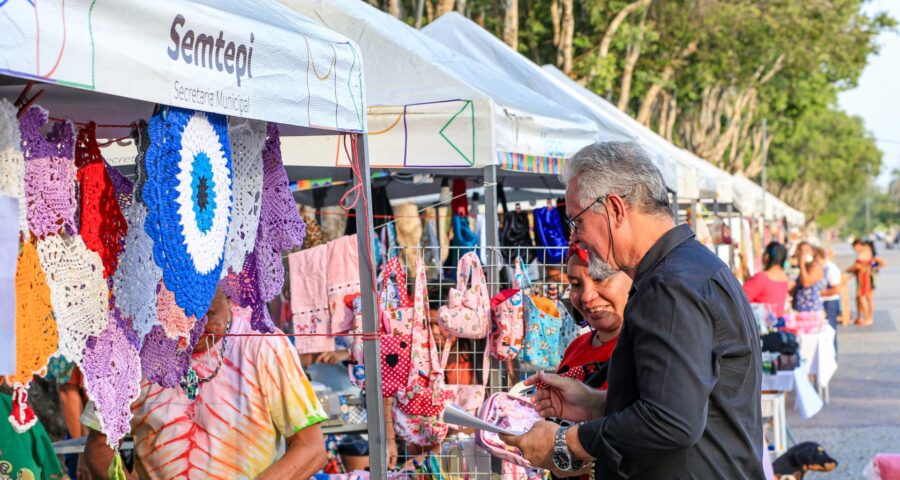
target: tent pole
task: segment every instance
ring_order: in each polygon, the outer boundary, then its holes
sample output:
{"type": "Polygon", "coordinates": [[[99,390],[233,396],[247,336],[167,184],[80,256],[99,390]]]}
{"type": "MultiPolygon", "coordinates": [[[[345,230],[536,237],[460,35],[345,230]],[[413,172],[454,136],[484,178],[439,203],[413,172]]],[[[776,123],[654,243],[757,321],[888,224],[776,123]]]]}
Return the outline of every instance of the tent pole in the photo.
{"type": "Polygon", "coordinates": [[[487,264],[490,295],[498,294],[499,288],[499,270],[501,262],[499,250],[498,203],[498,174],[496,165],[492,165],[484,168],[484,182],[486,186],[484,190],[485,196],[485,215],[486,241],[487,245],[485,247],[486,256],[485,260],[487,264]]]}
{"type": "MultiPolygon", "coordinates": [[[[384,428],[385,413],[383,408],[380,351],[380,340],[364,340],[364,361],[367,368],[365,374],[366,408],[368,415],[368,428],[370,471],[373,478],[386,479],[386,440],[384,428]]],[[[366,231],[370,240],[375,240],[372,206],[370,202],[365,205],[357,204],[356,211],[357,240],[358,246],[363,332],[367,334],[377,334],[379,323],[376,316],[377,310],[375,295],[374,274],[372,270],[375,260],[371,255],[374,251],[374,245],[366,245],[366,231]]],[[[356,179],[362,189],[360,193],[367,199],[371,199],[371,175],[368,158],[368,135],[363,134],[359,142],[358,163],[360,178],[356,179]]]]}

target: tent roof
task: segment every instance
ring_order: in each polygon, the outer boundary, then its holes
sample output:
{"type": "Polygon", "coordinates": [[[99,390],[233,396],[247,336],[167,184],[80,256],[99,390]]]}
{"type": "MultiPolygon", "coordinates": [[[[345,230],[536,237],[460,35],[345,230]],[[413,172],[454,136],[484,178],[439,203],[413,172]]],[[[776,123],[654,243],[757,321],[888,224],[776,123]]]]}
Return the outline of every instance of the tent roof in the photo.
{"type": "MultiPolygon", "coordinates": [[[[505,78],[527,87],[533,92],[550,99],[569,111],[582,115],[596,124],[597,132],[595,140],[608,141],[640,141],[639,135],[613,115],[597,107],[571,88],[548,75],[538,65],[512,49],[489,32],[460,14],[451,12],[430,23],[421,31],[445,45],[485,66],[495,67],[504,73],[505,78]]],[[[651,149],[650,154],[659,167],[667,184],[674,190],[676,186],[676,171],[674,161],[658,155],[651,149]]]]}
{"type": "MultiPolygon", "coordinates": [[[[399,20],[359,0],[280,0],[283,4],[320,21],[329,27],[350,37],[359,44],[366,61],[364,68],[369,109],[371,159],[374,166],[425,167],[479,167],[498,163],[499,154],[510,153],[541,157],[565,158],[593,140],[596,128],[591,121],[506,78],[500,71],[458,54],[399,20]],[[373,134],[383,130],[383,136],[373,134]]],[[[342,158],[330,158],[331,165],[342,164],[342,158]]]]}
{"type": "Polygon", "coordinates": [[[53,2],[42,4],[40,25],[34,2],[5,2],[0,20],[1,74],[77,88],[152,103],[158,103],[297,126],[338,131],[365,131],[365,102],[359,48],[348,39],[271,0],[162,0],[147,3],[135,0],[97,0],[66,5],[53,2]]]}

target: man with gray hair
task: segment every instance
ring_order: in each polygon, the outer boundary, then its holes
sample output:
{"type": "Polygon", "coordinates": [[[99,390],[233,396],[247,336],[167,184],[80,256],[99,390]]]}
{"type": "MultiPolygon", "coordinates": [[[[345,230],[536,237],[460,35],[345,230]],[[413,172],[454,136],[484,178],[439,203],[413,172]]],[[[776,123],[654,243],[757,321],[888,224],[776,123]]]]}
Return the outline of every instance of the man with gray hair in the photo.
{"type": "Polygon", "coordinates": [[[502,438],[521,449],[526,459],[563,477],[590,472],[600,479],[764,479],[761,448],[763,439],[760,397],[761,364],[758,332],[751,308],[741,287],[724,262],[695,240],[689,225],[676,226],[662,176],[640,147],[632,143],[600,142],[581,149],[564,167],[562,179],[566,186],[567,211],[575,213],[569,219],[574,238],[588,249],[593,261],[627,273],[634,281],[626,309],[623,328],[609,367],[608,392],[598,392],[570,379],[541,373],[525,381],[531,385],[541,381],[549,387],[538,391],[532,400],[540,414],[582,423],[569,428],[539,421],[529,433],[502,438]]]}

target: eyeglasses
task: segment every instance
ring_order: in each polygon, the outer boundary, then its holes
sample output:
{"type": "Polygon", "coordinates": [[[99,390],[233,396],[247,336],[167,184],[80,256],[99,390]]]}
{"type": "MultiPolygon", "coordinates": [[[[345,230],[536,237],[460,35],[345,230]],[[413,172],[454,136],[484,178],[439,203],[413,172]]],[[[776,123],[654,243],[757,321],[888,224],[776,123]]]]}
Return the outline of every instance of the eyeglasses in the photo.
{"type": "Polygon", "coordinates": [[[587,212],[595,205],[605,200],[608,197],[605,195],[600,197],[599,197],[586,207],[574,216],[568,218],[567,223],[569,226],[572,233],[576,233],[577,231],[578,224],[577,220],[587,212]]]}

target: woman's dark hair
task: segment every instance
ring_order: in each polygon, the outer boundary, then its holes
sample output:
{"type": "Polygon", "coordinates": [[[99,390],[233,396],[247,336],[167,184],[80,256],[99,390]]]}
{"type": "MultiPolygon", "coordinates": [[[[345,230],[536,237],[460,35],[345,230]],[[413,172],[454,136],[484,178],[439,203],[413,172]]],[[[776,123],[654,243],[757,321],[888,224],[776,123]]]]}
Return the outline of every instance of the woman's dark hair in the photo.
{"type": "Polygon", "coordinates": [[[877,253],[874,241],[870,240],[867,241],[863,243],[868,246],[870,249],[873,257],[877,256],[877,253]]]}
{"type": "Polygon", "coordinates": [[[787,250],[781,243],[772,241],[766,247],[765,254],[768,258],[764,269],[767,270],[775,266],[783,266],[787,258],[787,250]]]}

